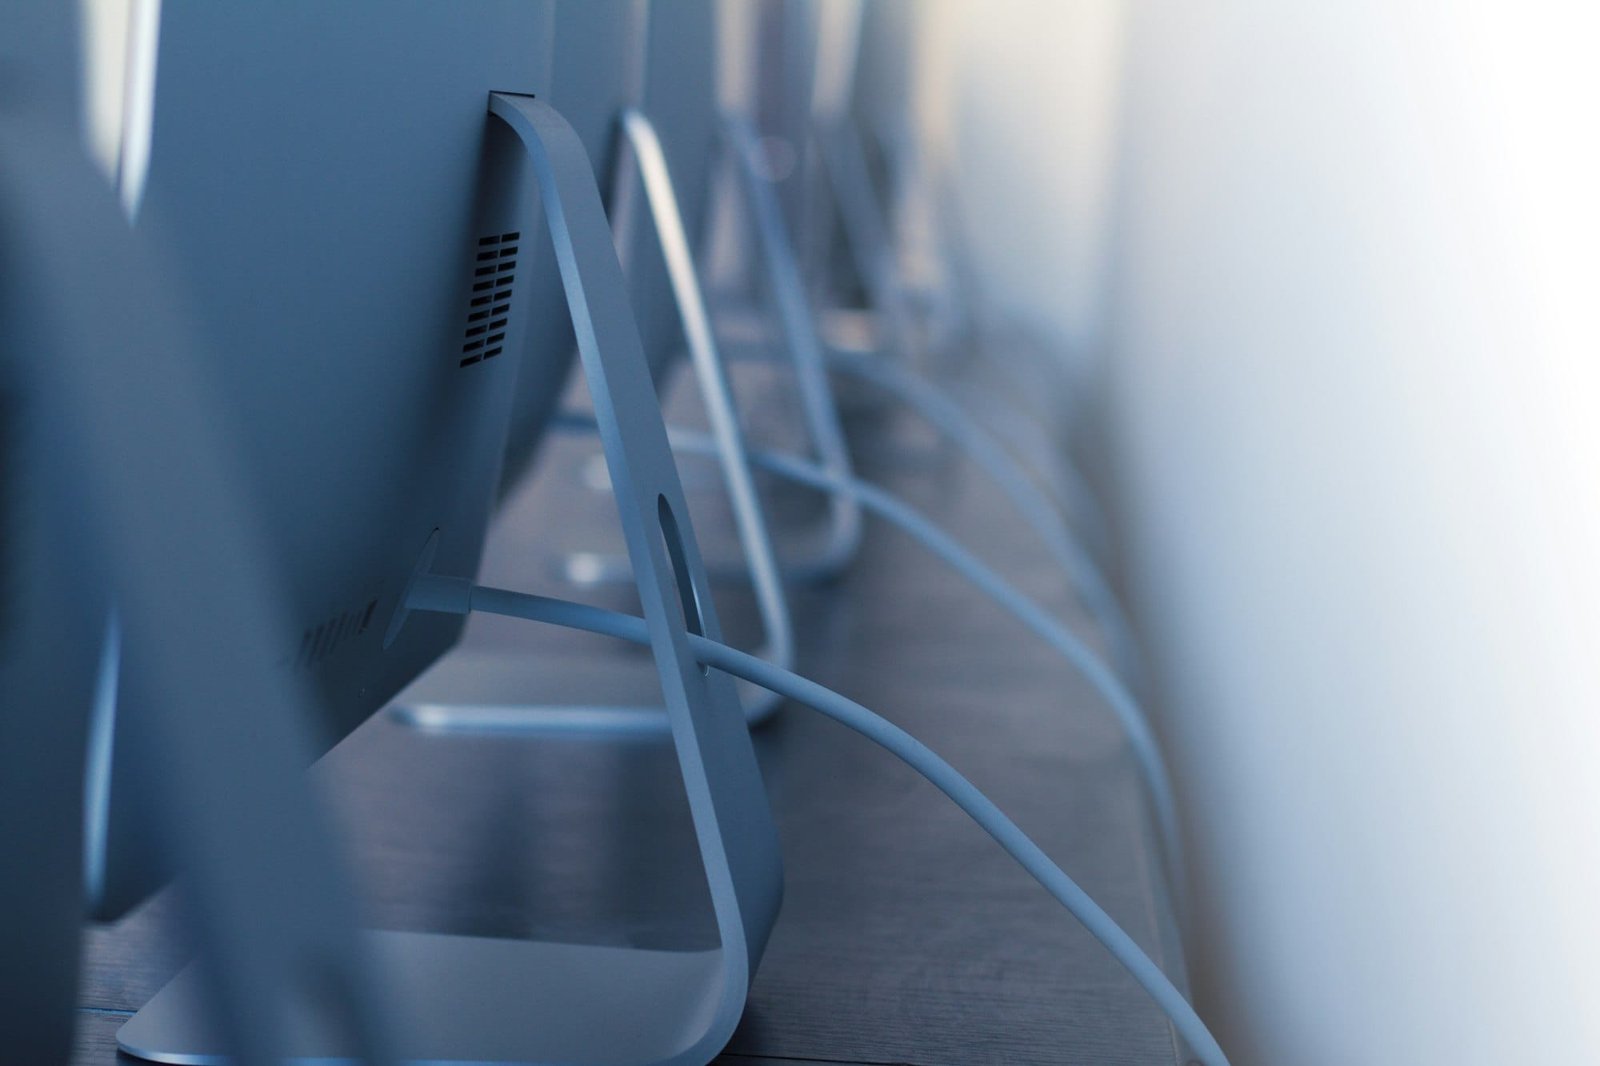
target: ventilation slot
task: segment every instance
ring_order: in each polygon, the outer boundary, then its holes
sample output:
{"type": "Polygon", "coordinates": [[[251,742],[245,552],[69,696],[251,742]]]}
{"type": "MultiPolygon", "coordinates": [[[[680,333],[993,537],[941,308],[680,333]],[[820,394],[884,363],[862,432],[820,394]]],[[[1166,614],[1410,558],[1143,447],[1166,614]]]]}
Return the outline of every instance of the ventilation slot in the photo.
{"type": "Polygon", "coordinates": [[[473,266],[471,289],[459,365],[464,368],[499,355],[503,350],[507,314],[509,310],[521,232],[513,231],[495,236],[486,236],[479,240],[473,266]]]}
{"type": "Polygon", "coordinates": [[[360,608],[345,611],[336,617],[304,630],[296,661],[297,665],[304,667],[315,666],[331,656],[350,639],[363,633],[368,629],[378,602],[373,600],[360,608]]]}

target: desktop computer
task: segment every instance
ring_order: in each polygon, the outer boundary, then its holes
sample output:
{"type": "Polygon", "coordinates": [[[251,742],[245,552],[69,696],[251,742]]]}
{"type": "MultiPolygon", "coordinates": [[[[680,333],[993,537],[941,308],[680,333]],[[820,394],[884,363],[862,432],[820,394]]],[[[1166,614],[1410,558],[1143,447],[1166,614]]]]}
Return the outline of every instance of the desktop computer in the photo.
{"type": "Polygon", "coordinates": [[[815,208],[816,178],[811,140],[811,127],[817,90],[818,53],[824,0],[769,0],[759,5],[756,44],[760,60],[755,79],[753,124],[762,134],[768,172],[792,232],[806,239],[811,231],[807,224],[815,208]]]}
{"type": "MultiPolygon", "coordinates": [[[[138,225],[159,235],[216,363],[208,368],[229,438],[236,442],[295,624],[290,638],[264,655],[315,690],[325,709],[322,744],[332,746],[454,643],[461,626],[451,619],[419,618],[386,640],[407,581],[425,550],[440,566],[474,572],[493,502],[517,366],[567,358],[526,322],[527,292],[539,236],[533,182],[514,142],[486,113],[487,95],[496,88],[541,93],[549,84],[550,6],[513,0],[478,0],[468,5],[347,3],[334,10],[310,2],[236,6],[169,0],[162,9],[151,149],[138,225]]],[[[142,716],[125,684],[98,806],[88,812],[91,835],[104,841],[103,855],[92,857],[91,908],[102,919],[119,915],[164,879],[141,798],[150,767],[120,756],[142,716]]]]}
{"type": "MultiPolygon", "coordinates": [[[[42,507],[21,524],[30,543],[72,552],[74,530],[98,539],[78,554],[105,567],[127,634],[105,778],[89,774],[105,843],[91,887],[103,914],[131,903],[181,836],[209,838],[184,854],[216,951],[211,972],[189,971],[122,1028],[123,1047],[165,1062],[272,1061],[393,1052],[423,1061],[707,1062],[730,1036],[775,917],[781,886],[774,835],[730,673],[810,703],[910,761],[994,835],[1136,975],[1209,1065],[1227,1061],[1174,987],[1116,924],[949,765],[867,709],[722,644],[613,240],[584,141],[537,92],[527,57],[485,41],[549,41],[547,8],[491,2],[455,8],[384,4],[229,10],[169,1],[163,14],[152,166],[136,238],[169,248],[179,267],[170,274],[104,225],[109,198],[84,187],[82,165],[62,169],[61,196],[40,196],[42,172],[0,135],[28,196],[0,196],[7,243],[40,260],[4,292],[7,325],[0,337],[0,428],[25,445],[0,456],[0,489],[13,504],[34,490],[12,470],[41,468],[25,405],[45,396],[61,455],[86,462],[61,480],[81,481],[97,522],[42,507]],[[610,632],[654,648],[721,936],[719,951],[671,952],[418,934],[377,934],[356,953],[350,913],[308,799],[283,769],[342,735],[449,645],[473,608],[610,632]],[[561,361],[566,345],[542,351],[525,318],[523,243],[536,229],[541,208],[612,473],[645,619],[472,585],[495,489],[513,391],[502,368],[522,359],[561,361]],[[325,991],[323,1026],[300,1027],[260,1012],[234,1013],[231,1045],[196,1019],[197,996],[239,1004],[284,990],[262,980],[295,964],[294,982],[325,991]],[[380,1017],[350,967],[357,954],[403,992],[380,1017]],[[44,308],[58,321],[60,361],[16,374],[18,352],[52,353],[44,308]],[[208,347],[186,344],[168,305],[180,290],[208,347]],[[75,276],[40,238],[55,233],[69,249],[97,248],[75,276]],[[308,706],[320,707],[321,737],[302,746],[290,728],[308,706]],[[85,210],[35,224],[14,209],[73,204],[85,210]],[[457,57],[470,46],[496,55],[490,71],[457,57]],[[75,315],[74,276],[95,299],[75,315]],[[138,833],[154,821],[162,838],[146,851],[138,833]],[[191,381],[184,355],[210,354],[191,381]],[[30,391],[12,378],[56,385],[30,391]]],[[[100,643],[70,617],[60,629],[79,660],[100,643]]],[[[27,545],[0,540],[0,574],[15,576],[27,545]]]]}
{"type": "MultiPolygon", "coordinates": [[[[724,482],[762,621],[764,658],[786,665],[793,661],[793,639],[786,598],[755,483],[744,456],[743,434],[700,289],[696,259],[705,227],[711,171],[722,147],[717,102],[722,10],[710,0],[659,0],[649,5],[623,5],[618,18],[603,18],[607,5],[568,5],[558,8],[555,31],[558,83],[563,68],[570,72],[551,99],[575,98],[576,127],[601,175],[614,239],[625,270],[640,337],[658,392],[673,369],[691,358],[706,414],[717,435],[724,482]]],[[[590,703],[556,707],[535,702],[544,686],[537,637],[530,634],[527,655],[504,649],[477,652],[470,642],[402,695],[392,709],[399,722],[437,732],[619,734],[661,734],[668,726],[663,707],[590,703]]],[[[634,580],[628,558],[583,550],[567,557],[567,573],[582,583],[634,580]]],[[[782,702],[776,695],[740,684],[743,705],[752,726],[768,718],[782,702]]],[[[565,308],[553,310],[547,335],[556,336],[567,321],[565,308]]]]}
{"type": "MultiPolygon", "coordinates": [[[[685,627],[716,638],[718,627],[584,138],[547,103],[552,8],[528,2],[284,4],[238,7],[169,0],[162,6],[149,163],[137,228],[170,250],[176,280],[213,355],[203,369],[217,397],[212,414],[238,453],[241,492],[256,505],[262,572],[275,574],[294,634],[249,648],[259,664],[311,690],[321,710],[318,751],[349,731],[457,640],[460,617],[406,608],[419,572],[474,575],[497,489],[519,368],[558,375],[572,342],[553,338],[530,306],[542,278],[556,274],[596,406],[642,601],[652,620],[657,666],[696,826],[722,946],[678,952],[397,932],[369,934],[370,955],[396,986],[395,1044],[406,1058],[484,1061],[709,1061],[735,1026],[782,894],[776,839],[731,679],[693,667],[685,627]]],[[[97,916],[120,914],[166,874],[161,822],[148,796],[161,794],[159,744],[144,732],[156,713],[140,675],[149,644],[124,656],[111,751],[90,826],[105,842],[91,887],[97,916]]],[[[221,1053],[196,1013],[208,983],[190,969],[121,1029],[123,1049],[161,1061],[212,1061],[221,1053]]],[[[337,1053],[315,1030],[290,1027],[294,1058],[337,1053]]]]}

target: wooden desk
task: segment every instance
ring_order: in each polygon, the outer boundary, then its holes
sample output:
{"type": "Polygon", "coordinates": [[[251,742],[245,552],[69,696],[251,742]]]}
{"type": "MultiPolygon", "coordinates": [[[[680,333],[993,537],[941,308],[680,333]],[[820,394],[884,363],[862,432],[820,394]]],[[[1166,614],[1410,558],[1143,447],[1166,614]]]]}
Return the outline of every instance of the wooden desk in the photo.
{"type": "MultiPolygon", "coordinates": [[[[721,1062],[751,1064],[1173,1064],[1180,1054],[1162,1015],[1094,940],[941,795],[883,752],[805,709],[789,707],[757,738],[781,834],[787,870],[785,906],[755,983],[745,1021],[721,1062]]],[[[419,736],[377,717],[319,764],[359,857],[378,926],[670,947],[715,942],[675,762],[661,743],[419,736]]],[[[899,533],[872,522],[858,566],[835,588],[796,590],[802,671],[898,721],[967,773],[1156,957],[1170,968],[1180,956],[1135,773],[1113,721],[1063,659],[899,533]]],[[[1077,618],[1065,583],[998,494],[970,469],[920,445],[924,439],[893,418],[857,435],[860,455],[882,455],[865,472],[908,496],[1063,617],[1077,618]]],[[[580,485],[588,442],[553,441],[536,483],[516,498],[497,525],[484,580],[636,610],[625,590],[573,589],[552,576],[557,551],[569,546],[620,547],[607,498],[580,485]]],[[[167,892],[116,926],[89,931],[78,1064],[117,1062],[114,1032],[183,962],[177,901],[167,892]]],[[[499,619],[475,618],[460,657],[428,683],[445,686],[483,650],[512,649],[546,664],[550,698],[655,698],[648,660],[603,640],[499,619]]],[[[709,467],[685,471],[707,558],[732,558],[736,549],[709,467]]],[[[757,642],[751,597],[731,583],[716,592],[729,638],[749,646],[757,642]]],[[[779,515],[813,506],[799,497],[779,497],[779,515]]]]}

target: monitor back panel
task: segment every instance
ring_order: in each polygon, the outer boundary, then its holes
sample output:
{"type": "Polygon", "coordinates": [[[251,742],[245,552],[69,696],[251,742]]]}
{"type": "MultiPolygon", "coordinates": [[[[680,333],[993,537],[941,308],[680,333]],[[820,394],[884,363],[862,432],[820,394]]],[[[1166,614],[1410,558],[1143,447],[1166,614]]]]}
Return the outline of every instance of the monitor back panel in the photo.
{"type": "MultiPolygon", "coordinates": [[[[385,633],[424,546],[437,531],[436,571],[474,576],[498,482],[519,358],[539,364],[567,359],[567,347],[550,345],[526,322],[536,204],[532,178],[511,135],[486,113],[492,90],[544,94],[549,88],[550,4],[511,0],[438,3],[386,0],[235,4],[169,0],[163,5],[151,156],[138,223],[166,245],[211,361],[221,435],[236,444],[276,573],[284,575],[296,625],[281,646],[261,649],[282,669],[302,675],[321,696],[329,746],[376,710],[458,639],[461,618],[414,614],[387,648],[385,633]]],[[[107,875],[98,910],[114,914],[150,888],[149,849],[137,803],[142,766],[119,756],[113,769],[107,875]]],[[[117,751],[138,721],[137,706],[119,709],[117,751]]],[[[204,537],[173,514],[173,537],[204,537]]]]}
{"type": "MultiPolygon", "coordinates": [[[[656,129],[673,181],[684,226],[694,252],[701,251],[707,222],[708,186],[717,149],[717,67],[719,43],[717,10],[712,0],[651,0],[642,109],[656,129]]],[[[634,226],[626,264],[643,346],[658,381],[684,347],[682,326],[654,226],[644,217],[634,226]]]]}
{"type": "MultiPolygon", "coordinates": [[[[65,1061],[72,1044],[79,953],[82,814],[79,781],[98,650],[92,541],[83,535],[82,486],[73,482],[72,443],[40,389],[55,364],[53,317],[40,298],[30,242],[0,221],[0,848],[0,990],[0,1028],[7,1062],[65,1061]]],[[[74,8],[42,0],[11,0],[0,8],[0,123],[8,127],[1,150],[0,219],[42,213],[76,206],[8,199],[29,187],[8,171],[19,163],[6,149],[34,154],[28,123],[49,123],[68,143],[80,113],[74,8]]]]}
{"type": "Polygon", "coordinates": [[[794,239],[803,251],[811,234],[804,228],[814,193],[811,129],[816,78],[822,0],[761,0],[755,39],[756,57],[754,121],[763,138],[767,154],[767,164],[794,239]]]}
{"type": "Polygon", "coordinates": [[[925,15],[914,0],[872,0],[861,5],[859,39],[855,54],[850,109],[864,130],[871,134],[908,132],[913,121],[912,108],[916,91],[914,54],[920,34],[919,18],[925,15]]]}

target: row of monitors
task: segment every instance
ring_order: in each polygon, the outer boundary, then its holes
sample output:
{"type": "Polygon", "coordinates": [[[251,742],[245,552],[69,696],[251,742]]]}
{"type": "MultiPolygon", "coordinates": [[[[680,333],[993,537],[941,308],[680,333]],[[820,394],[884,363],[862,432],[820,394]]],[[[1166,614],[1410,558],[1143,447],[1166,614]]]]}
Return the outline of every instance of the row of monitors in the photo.
{"type": "MultiPolygon", "coordinates": [[[[574,345],[563,293],[524,154],[485,108],[491,91],[546,97],[579,132],[604,189],[615,166],[615,120],[624,106],[637,105],[656,122],[692,235],[706,220],[720,107],[745,106],[769,129],[800,142],[816,93],[819,5],[788,0],[472,0],[468,3],[378,0],[241,4],[167,0],[161,5],[147,169],[141,176],[135,225],[170,254],[179,290],[206,350],[214,353],[218,419],[236,455],[294,625],[260,651],[319,695],[328,746],[373,713],[459,639],[461,618],[420,613],[387,632],[425,544],[439,573],[474,574],[496,500],[529,467],[571,367],[574,345]]],[[[164,878],[141,800],[152,768],[124,755],[142,716],[132,688],[118,694],[111,745],[91,789],[89,882],[93,914],[113,918],[139,901],[164,878]]],[[[649,224],[635,225],[623,253],[647,357],[659,376],[679,347],[679,326],[649,224]]]]}

